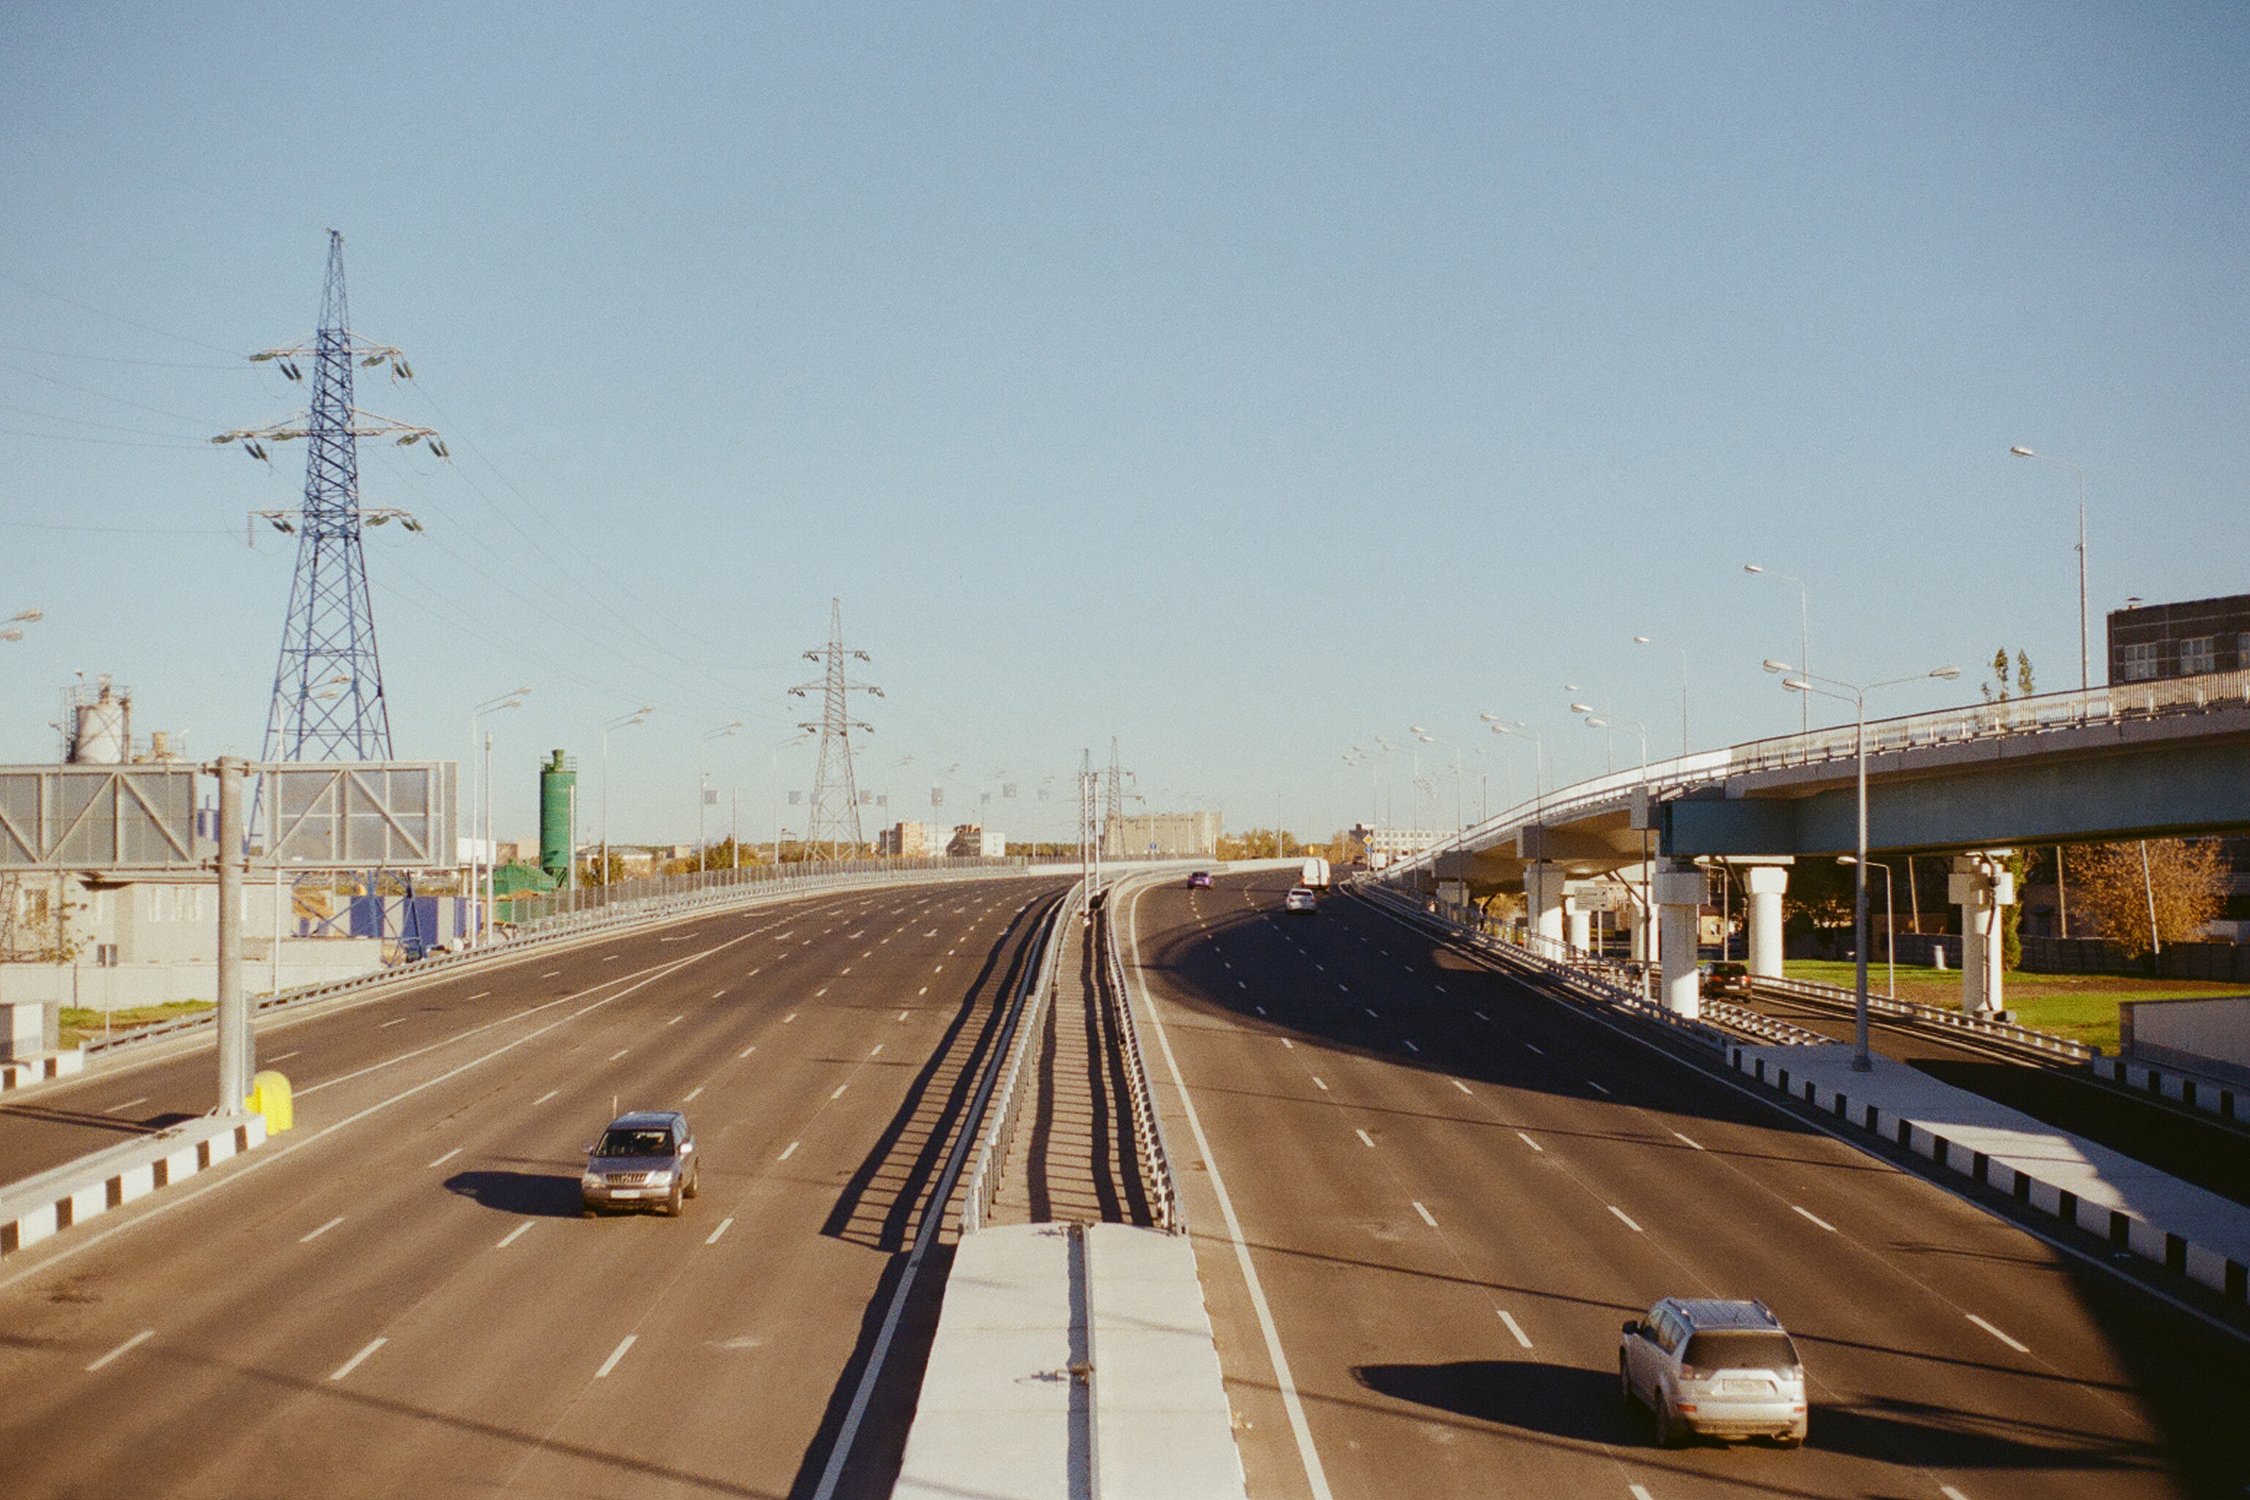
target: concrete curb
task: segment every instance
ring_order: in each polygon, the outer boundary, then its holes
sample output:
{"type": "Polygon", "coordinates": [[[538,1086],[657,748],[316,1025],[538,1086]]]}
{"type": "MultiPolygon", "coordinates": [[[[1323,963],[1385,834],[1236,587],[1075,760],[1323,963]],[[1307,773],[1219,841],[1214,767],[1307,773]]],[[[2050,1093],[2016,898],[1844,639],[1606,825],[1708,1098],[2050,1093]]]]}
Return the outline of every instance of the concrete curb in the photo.
{"type": "Polygon", "coordinates": [[[2093,1075],[2123,1090],[2152,1094],[2216,1116],[2235,1124],[2250,1125],[2250,1092],[2209,1077],[2113,1057],[2096,1057],[2088,1064],[2093,1075]]]}
{"type": "Polygon", "coordinates": [[[2051,1182],[1930,1128],[1927,1124],[1829,1086],[1755,1047],[1732,1044],[1727,1053],[1729,1066],[1813,1107],[2061,1220],[2216,1292],[2238,1307],[2250,1306],[2250,1265],[2153,1222],[2134,1210],[2097,1202],[2073,1189],[2051,1182]]]}
{"type": "Polygon", "coordinates": [[[77,1223],[133,1201],[265,1142],[268,1133],[262,1115],[241,1117],[205,1117],[87,1156],[11,1186],[0,1197],[0,1256],[10,1255],[50,1238],[77,1223]]]}
{"type": "Polygon", "coordinates": [[[0,1092],[83,1073],[87,1056],[82,1048],[74,1048],[67,1051],[43,1054],[0,1062],[0,1092]]]}

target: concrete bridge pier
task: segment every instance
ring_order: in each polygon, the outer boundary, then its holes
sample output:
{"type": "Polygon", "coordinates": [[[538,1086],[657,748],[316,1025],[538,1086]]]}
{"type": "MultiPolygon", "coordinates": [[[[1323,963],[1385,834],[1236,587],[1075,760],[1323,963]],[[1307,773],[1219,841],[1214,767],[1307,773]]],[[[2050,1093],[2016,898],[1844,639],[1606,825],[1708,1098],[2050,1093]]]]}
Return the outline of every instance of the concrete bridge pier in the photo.
{"type": "Polygon", "coordinates": [[[1564,901],[1564,910],[1567,924],[1568,942],[1574,953],[1583,954],[1591,949],[1591,913],[1582,907],[1578,897],[1566,895],[1564,901]]]}
{"type": "Polygon", "coordinates": [[[1565,936],[1565,871],[1562,865],[1549,861],[1533,861],[1523,866],[1526,912],[1535,949],[1548,958],[1559,955],[1565,936]]]}
{"type": "Polygon", "coordinates": [[[2002,863],[2010,851],[1996,849],[1955,857],[1949,876],[1949,899],[1961,907],[1963,942],[1962,965],[1962,1011],[1969,1015],[1989,1015],[2003,1009],[2004,940],[2002,933],[2003,908],[2016,902],[2014,879],[2002,863]]]}
{"type": "Polygon", "coordinates": [[[1666,860],[1659,864],[1653,878],[1652,896],[1661,918],[1658,927],[1661,961],[1660,1001],[1673,1013],[1692,1020],[1700,1015],[1700,987],[1698,967],[1698,927],[1706,883],[1705,871],[1689,862],[1666,860]]]}
{"type": "Polygon", "coordinates": [[[1784,945],[1784,923],[1782,899],[1787,887],[1789,870],[1785,863],[1739,865],[1748,899],[1747,919],[1748,967],[1754,976],[1774,978],[1783,977],[1784,945]]]}

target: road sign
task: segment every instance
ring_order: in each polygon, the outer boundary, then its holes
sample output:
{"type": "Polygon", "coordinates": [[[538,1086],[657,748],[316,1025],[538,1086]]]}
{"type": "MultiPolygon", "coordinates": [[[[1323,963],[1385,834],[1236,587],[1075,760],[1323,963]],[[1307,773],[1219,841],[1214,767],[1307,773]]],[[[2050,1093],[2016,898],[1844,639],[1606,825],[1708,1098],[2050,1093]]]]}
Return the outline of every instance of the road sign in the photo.
{"type": "Polygon", "coordinates": [[[283,869],[394,870],[448,868],[456,863],[455,763],[449,762],[377,762],[280,763],[264,767],[266,804],[271,810],[271,846],[260,864],[283,869]]]}
{"type": "Polygon", "coordinates": [[[196,766],[173,763],[137,765],[60,764],[0,767],[0,867],[155,872],[203,868],[211,850],[198,848],[195,833],[196,766]]]}

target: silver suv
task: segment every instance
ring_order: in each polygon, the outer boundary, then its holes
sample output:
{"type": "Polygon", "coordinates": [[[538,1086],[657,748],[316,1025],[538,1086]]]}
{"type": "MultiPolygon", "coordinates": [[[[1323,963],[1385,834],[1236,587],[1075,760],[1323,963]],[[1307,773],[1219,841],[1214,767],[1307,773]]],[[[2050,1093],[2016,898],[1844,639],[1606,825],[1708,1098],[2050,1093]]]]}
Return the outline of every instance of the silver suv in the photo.
{"type": "Polygon", "coordinates": [[[684,1115],[676,1111],[636,1111],[620,1115],[606,1128],[597,1144],[587,1147],[588,1159],[581,1181],[583,1211],[589,1218],[606,1207],[656,1207],[672,1217],[681,1213],[683,1200],[697,1196],[699,1171],[693,1135],[684,1115]]]}
{"type": "Polygon", "coordinates": [[[1770,1437],[1786,1448],[1800,1445],[1807,1435],[1808,1410],[1803,1369],[1793,1342],[1769,1307],[1758,1301],[1664,1298],[1644,1318],[1623,1323],[1618,1370],[1624,1399],[1646,1404],[1653,1414],[1659,1443],[1671,1448],[1693,1435],[1733,1439],[1770,1437]]]}

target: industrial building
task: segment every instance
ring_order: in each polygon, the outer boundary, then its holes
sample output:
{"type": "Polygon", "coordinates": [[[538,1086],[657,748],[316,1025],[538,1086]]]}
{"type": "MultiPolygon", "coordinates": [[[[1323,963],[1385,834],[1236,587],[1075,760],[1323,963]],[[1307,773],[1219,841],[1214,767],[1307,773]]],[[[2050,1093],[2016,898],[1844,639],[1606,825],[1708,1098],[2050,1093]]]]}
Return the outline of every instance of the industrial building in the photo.
{"type": "Polygon", "coordinates": [[[2107,616],[2108,681],[2113,684],[2159,680],[2210,673],[2250,669],[2250,594],[2151,605],[2136,600],[2107,616]]]}
{"type": "Polygon", "coordinates": [[[1105,860],[1173,857],[1194,858],[1216,858],[1222,827],[1221,813],[1209,811],[1112,815],[1103,830],[1102,853],[1105,860]]]}

